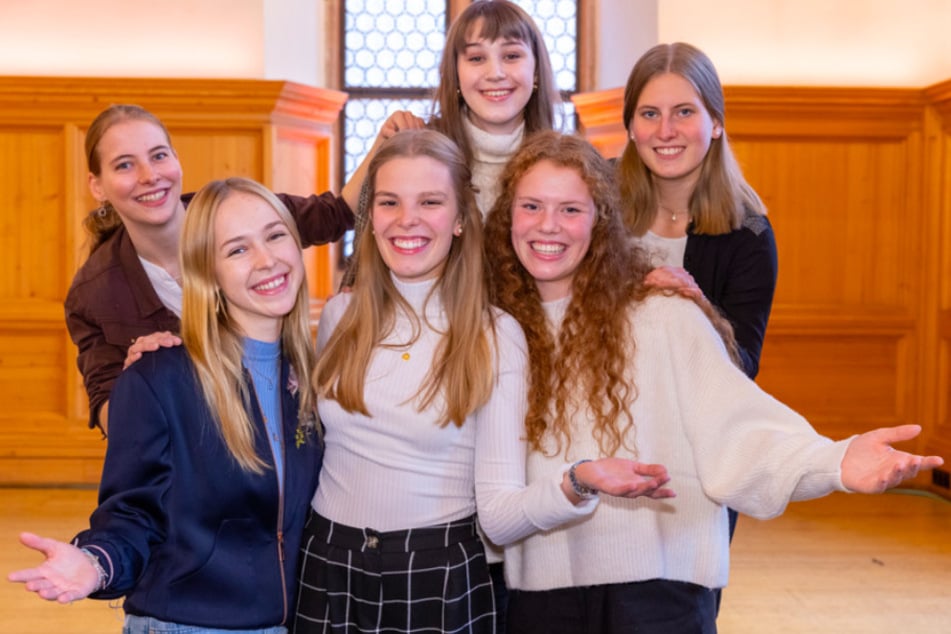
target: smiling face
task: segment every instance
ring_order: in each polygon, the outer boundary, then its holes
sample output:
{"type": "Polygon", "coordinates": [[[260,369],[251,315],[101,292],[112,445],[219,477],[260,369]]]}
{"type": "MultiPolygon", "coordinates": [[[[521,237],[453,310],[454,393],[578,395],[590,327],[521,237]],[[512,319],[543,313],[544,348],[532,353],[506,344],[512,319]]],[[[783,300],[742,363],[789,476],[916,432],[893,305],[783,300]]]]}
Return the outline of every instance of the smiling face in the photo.
{"type": "Polygon", "coordinates": [[[284,317],[293,309],[304,274],[301,251],[289,230],[273,207],[259,196],[244,192],[234,192],[220,203],[214,222],[215,278],[226,301],[228,314],[245,336],[262,341],[275,341],[279,338],[284,317]]]}
{"type": "Polygon", "coordinates": [[[545,159],[529,169],[517,183],[513,200],[511,238],[517,258],[534,279],[542,300],[547,302],[563,298],[570,294],[575,273],[588,251],[597,214],[596,207],[586,184],[574,168],[557,165],[545,159]]]}
{"type": "Polygon", "coordinates": [[[457,57],[456,62],[460,91],[468,109],[468,115],[473,124],[485,131],[495,134],[507,134],[513,132],[524,119],[524,110],[532,95],[536,68],[536,63],[529,45],[523,41],[502,39],[488,40],[478,36],[482,31],[482,19],[474,24],[467,34],[464,49],[457,57]]]}
{"type": "Polygon", "coordinates": [[[656,179],[679,182],[693,187],[699,175],[700,169],[714,138],[719,138],[722,133],[722,125],[713,119],[705,107],[700,96],[691,83],[678,74],[664,73],[654,77],[646,83],[639,97],[632,117],[629,131],[641,159],[656,179]]]}
{"type": "Polygon", "coordinates": [[[377,248],[386,265],[399,280],[406,282],[416,282],[437,278],[445,267],[453,239],[462,229],[456,194],[448,167],[428,156],[394,157],[379,167],[375,177],[371,224],[377,248]]]}
{"type": "Polygon", "coordinates": [[[184,210],[181,201],[182,173],[181,166],[164,130],[150,121],[142,119],[126,119],[111,126],[103,135],[96,147],[100,165],[100,175],[89,174],[90,191],[97,200],[110,202],[127,226],[140,227],[157,227],[166,225],[184,210]]]}

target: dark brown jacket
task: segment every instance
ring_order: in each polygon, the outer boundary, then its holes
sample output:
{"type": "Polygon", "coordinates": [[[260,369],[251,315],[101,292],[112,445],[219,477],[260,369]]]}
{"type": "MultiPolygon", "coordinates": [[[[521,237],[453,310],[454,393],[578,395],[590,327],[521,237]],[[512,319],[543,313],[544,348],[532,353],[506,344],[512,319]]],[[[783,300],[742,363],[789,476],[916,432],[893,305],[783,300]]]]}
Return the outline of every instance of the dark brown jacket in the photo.
{"type": "MultiPolygon", "coordinates": [[[[100,426],[99,417],[100,411],[122,369],[129,346],[138,337],[165,330],[177,333],[180,328],[180,319],[162,304],[150,282],[125,228],[121,227],[92,253],[75,275],[65,301],[66,324],[71,337],[79,350],[77,361],[89,399],[89,428],[100,426]]],[[[278,195],[296,219],[304,246],[328,243],[339,239],[354,223],[353,213],[343,199],[328,193],[306,197],[278,195]]],[[[193,195],[182,196],[186,206],[193,195]]]]}

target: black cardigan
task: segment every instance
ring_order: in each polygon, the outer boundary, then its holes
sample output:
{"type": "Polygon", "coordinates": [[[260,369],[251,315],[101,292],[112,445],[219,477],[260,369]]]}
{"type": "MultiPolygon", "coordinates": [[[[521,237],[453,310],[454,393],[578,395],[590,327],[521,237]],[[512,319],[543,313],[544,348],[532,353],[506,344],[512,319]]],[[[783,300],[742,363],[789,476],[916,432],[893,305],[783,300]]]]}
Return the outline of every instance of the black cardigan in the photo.
{"type": "Polygon", "coordinates": [[[726,234],[714,235],[695,234],[689,226],[683,266],[693,277],[704,294],[730,322],[733,326],[744,371],[752,380],[758,373],[760,356],[777,280],[778,263],[776,243],[770,223],[765,216],[748,214],[741,227],[726,234]]]}

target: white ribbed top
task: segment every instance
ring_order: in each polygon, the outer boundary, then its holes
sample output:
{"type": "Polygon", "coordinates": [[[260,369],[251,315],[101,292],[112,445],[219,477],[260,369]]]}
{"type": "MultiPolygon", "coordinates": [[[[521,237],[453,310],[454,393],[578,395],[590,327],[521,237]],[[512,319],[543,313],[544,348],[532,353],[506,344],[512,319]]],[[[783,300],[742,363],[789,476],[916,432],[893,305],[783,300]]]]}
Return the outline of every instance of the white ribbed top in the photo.
{"type": "MultiPolygon", "coordinates": [[[[320,483],[312,504],[321,515],[346,525],[387,531],[438,524],[466,517],[478,509],[481,526],[491,540],[502,545],[532,532],[592,512],[597,501],[574,507],[560,490],[561,472],[539,480],[529,489],[524,489],[526,447],[522,438],[525,412],[526,346],[522,330],[513,318],[501,313],[496,321],[499,359],[497,385],[489,402],[467,419],[463,427],[436,425],[435,409],[420,412],[409,398],[416,393],[427,372],[440,335],[438,331],[427,327],[409,349],[378,348],[367,370],[366,401],[371,417],[343,411],[334,400],[319,400],[319,414],[326,428],[326,447],[320,483]]],[[[346,293],[333,297],[324,308],[318,331],[318,352],[322,350],[352,297],[346,293]]],[[[394,280],[403,295],[419,314],[434,282],[407,284],[394,280]]],[[[406,342],[409,338],[410,320],[402,315],[385,343],[406,342]]],[[[445,323],[439,300],[434,297],[426,307],[431,324],[438,329],[445,323]]]]}

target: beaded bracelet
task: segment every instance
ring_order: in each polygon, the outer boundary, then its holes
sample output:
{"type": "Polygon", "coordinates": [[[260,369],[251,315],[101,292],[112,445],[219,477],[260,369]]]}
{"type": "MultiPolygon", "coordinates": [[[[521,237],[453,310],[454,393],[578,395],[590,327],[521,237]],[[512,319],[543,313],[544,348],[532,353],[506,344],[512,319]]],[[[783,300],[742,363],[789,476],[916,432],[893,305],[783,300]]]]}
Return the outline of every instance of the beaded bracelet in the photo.
{"type": "Polygon", "coordinates": [[[583,499],[590,499],[598,496],[598,491],[583,485],[578,480],[576,474],[576,468],[583,463],[591,462],[591,459],[583,459],[572,464],[568,471],[569,480],[574,493],[583,499]]]}
{"type": "Polygon", "coordinates": [[[79,549],[85,554],[95,569],[98,575],[98,583],[92,592],[96,592],[105,588],[108,578],[108,576],[101,564],[98,557],[86,548],[79,549]]]}

